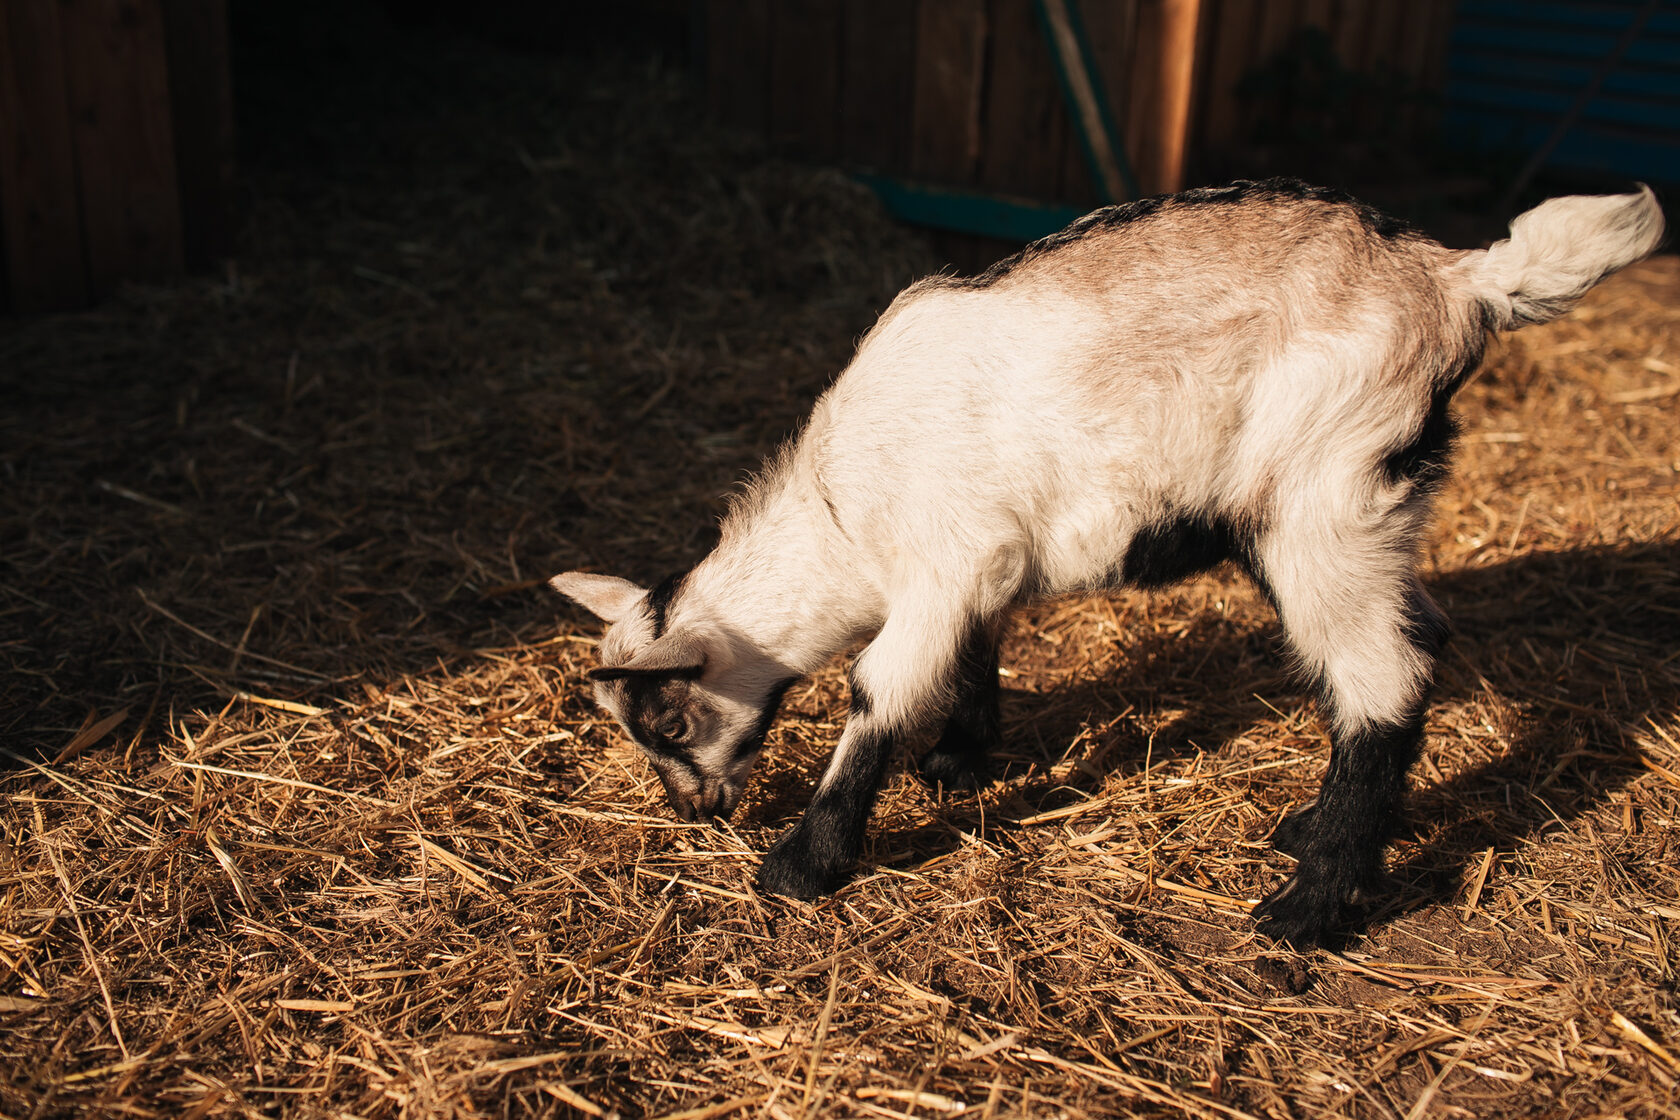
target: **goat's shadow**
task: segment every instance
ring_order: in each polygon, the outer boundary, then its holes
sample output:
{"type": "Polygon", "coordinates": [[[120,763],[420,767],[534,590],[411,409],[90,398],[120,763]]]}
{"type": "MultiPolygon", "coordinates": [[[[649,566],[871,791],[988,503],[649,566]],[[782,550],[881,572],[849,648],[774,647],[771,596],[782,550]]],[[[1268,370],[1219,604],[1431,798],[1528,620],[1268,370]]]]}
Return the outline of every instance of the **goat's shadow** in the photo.
{"type": "MultiPolygon", "coordinates": [[[[1680,542],[1663,542],[1535,554],[1434,576],[1425,582],[1454,623],[1454,637],[1438,667],[1433,709],[1472,700],[1495,731],[1489,756],[1413,790],[1392,871],[1397,893],[1370,921],[1449,900],[1460,887],[1470,862],[1490,848],[1508,851],[1554,827],[1564,827],[1618,793],[1644,766],[1622,729],[1672,721],[1680,709],[1680,677],[1671,665],[1680,651],[1680,542]]],[[[1110,777],[1197,751],[1212,753],[1243,749],[1234,741],[1269,715],[1264,696],[1301,699],[1307,693],[1288,673],[1278,624],[1244,627],[1212,616],[1177,634],[1128,643],[1125,667],[1112,676],[1046,692],[1004,690],[1005,776],[1014,780],[1015,817],[1051,810],[1091,795],[1110,777]],[[1146,720],[1123,719],[1129,704],[1149,712],[1178,711],[1145,731],[1146,720]],[[1051,777],[1050,764],[1072,760],[1067,777],[1051,777]]],[[[918,862],[951,851],[958,842],[952,824],[970,830],[982,822],[974,798],[946,799],[937,820],[891,838],[894,849],[909,844],[918,862]]],[[[994,810],[984,820],[989,828],[1008,827],[994,810]]]]}

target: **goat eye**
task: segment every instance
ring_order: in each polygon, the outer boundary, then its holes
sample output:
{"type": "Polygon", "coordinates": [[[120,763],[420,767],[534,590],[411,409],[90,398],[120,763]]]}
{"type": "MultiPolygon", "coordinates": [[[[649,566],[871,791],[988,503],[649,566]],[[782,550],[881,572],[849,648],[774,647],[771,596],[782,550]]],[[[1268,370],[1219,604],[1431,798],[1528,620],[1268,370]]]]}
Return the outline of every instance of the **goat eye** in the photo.
{"type": "Polygon", "coordinates": [[[666,721],[660,731],[666,739],[676,741],[683,739],[688,734],[688,724],[685,718],[679,714],[672,714],[666,721]]]}

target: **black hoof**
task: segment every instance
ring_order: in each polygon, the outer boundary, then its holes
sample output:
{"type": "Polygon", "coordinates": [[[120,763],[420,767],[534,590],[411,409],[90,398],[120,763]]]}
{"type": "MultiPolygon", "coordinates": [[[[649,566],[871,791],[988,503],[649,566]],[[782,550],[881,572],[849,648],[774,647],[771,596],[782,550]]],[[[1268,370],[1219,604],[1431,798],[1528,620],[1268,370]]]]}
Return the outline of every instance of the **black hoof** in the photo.
{"type": "Polygon", "coordinates": [[[1299,858],[1306,851],[1313,835],[1317,808],[1316,803],[1311,803],[1288,814],[1280,821],[1271,838],[1273,848],[1282,853],[1299,858]]]}
{"type": "Polygon", "coordinates": [[[1336,891],[1324,889],[1324,883],[1307,880],[1296,874],[1277,891],[1263,899],[1253,912],[1257,932],[1272,940],[1289,944],[1297,949],[1307,949],[1326,944],[1332,934],[1341,924],[1344,904],[1336,891]]]}
{"type": "Polygon", "coordinates": [[[812,899],[830,894],[845,884],[848,878],[845,870],[826,866],[814,859],[803,833],[797,826],[783,835],[765,855],[755,884],[759,892],[804,899],[812,899]]]}
{"type": "Polygon", "coordinates": [[[981,791],[992,783],[992,778],[984,757],[969,753],[951,753],[937,747],[921,758],[918,764],[918,773],[921,780],[930,787],[942,787],[947,791],[981,791]]]}

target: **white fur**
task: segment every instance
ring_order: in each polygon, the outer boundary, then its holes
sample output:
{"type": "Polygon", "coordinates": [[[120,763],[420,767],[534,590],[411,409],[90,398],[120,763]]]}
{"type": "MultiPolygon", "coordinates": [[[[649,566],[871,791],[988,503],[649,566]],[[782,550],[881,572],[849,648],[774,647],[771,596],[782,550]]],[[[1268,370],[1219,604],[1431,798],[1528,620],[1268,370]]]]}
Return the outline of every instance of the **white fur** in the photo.
{"type": "MultiPolygon", "coordinates": [[[[935,279],[911,287],[886,311],[790,448],[771,463],[726,520],[720,545],[691,572],[669,608],[664,642],[686,641],[707,651],[695,693],[715,715],[711,747],[749,726],[774,681],[810,673],[851,642],[875,634],[853,669],[874,726],[901,727],[937,707],[965,634],[1026,599],[1109,587],[1137,531],[1187,513],[1221,517],[1253,528],[1252,551],[1299,658],[1326,683],[1341,728],[1398,720],[1422,698],[1430,661],[1404,634],[1416,601],[1416,549],[1428,515],[1428,488],[1382,467],[1422,431],[1432,401],[1449,393],[1478,359],[1485,332],[1557,315],[1607,273],[1649,253],[1661,236],[1661,216],[1648,190],[1630,196],[1554,199],[1514,221],[1510,238],[1485,252],[1454,252],[1419,237],[1379,237],[1345,204],[1293,197],[1164,206],[1154,214],[1068,238],[981,285],[935,279]]],[[[606,665],[648,657],[649,631],[615,585],[603,586],[609,609],[624,618],[602,645],[606,665]]],[[[829,780],[845,768],[849,732],[829,768],[829,780]]],[[[695,754],[703,767],[724,764],[703,745],[695,754]]]]}

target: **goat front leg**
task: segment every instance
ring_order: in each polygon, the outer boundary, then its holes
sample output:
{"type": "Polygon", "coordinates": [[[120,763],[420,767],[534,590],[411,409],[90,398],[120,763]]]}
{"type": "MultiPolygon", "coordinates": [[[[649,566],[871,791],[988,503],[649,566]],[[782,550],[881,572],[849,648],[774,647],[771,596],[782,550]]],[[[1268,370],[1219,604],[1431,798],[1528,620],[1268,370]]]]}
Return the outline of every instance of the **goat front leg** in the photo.
{"type": "Polygon", "coordinates": [[[779,838],[765,856],[756,882],[760,891],[801,898],[812,898],[828,894],[842,886],[861,851],[868,821],[894,745],[894,734],[871,711],[868,691],[861,689],[854,673],[849,719],[814,799],[797,824],[779,838]]]}
{"type": "Polygon", "coordinates": [[[894,747],[895,733],[929,705],[956,662],[964,630],[960,616],[948,616],[939,610],[937,588],[923,596],[907,596],[910,605],[893,612],[873,642],[858,658],[850,673],[851,699],[847,723],[812,802],[798,823],[780,838],[765,855],[757,880],[759,890],[806,899],[828,894],[844,884],[863,847],[867,823],[894,747]]]}

